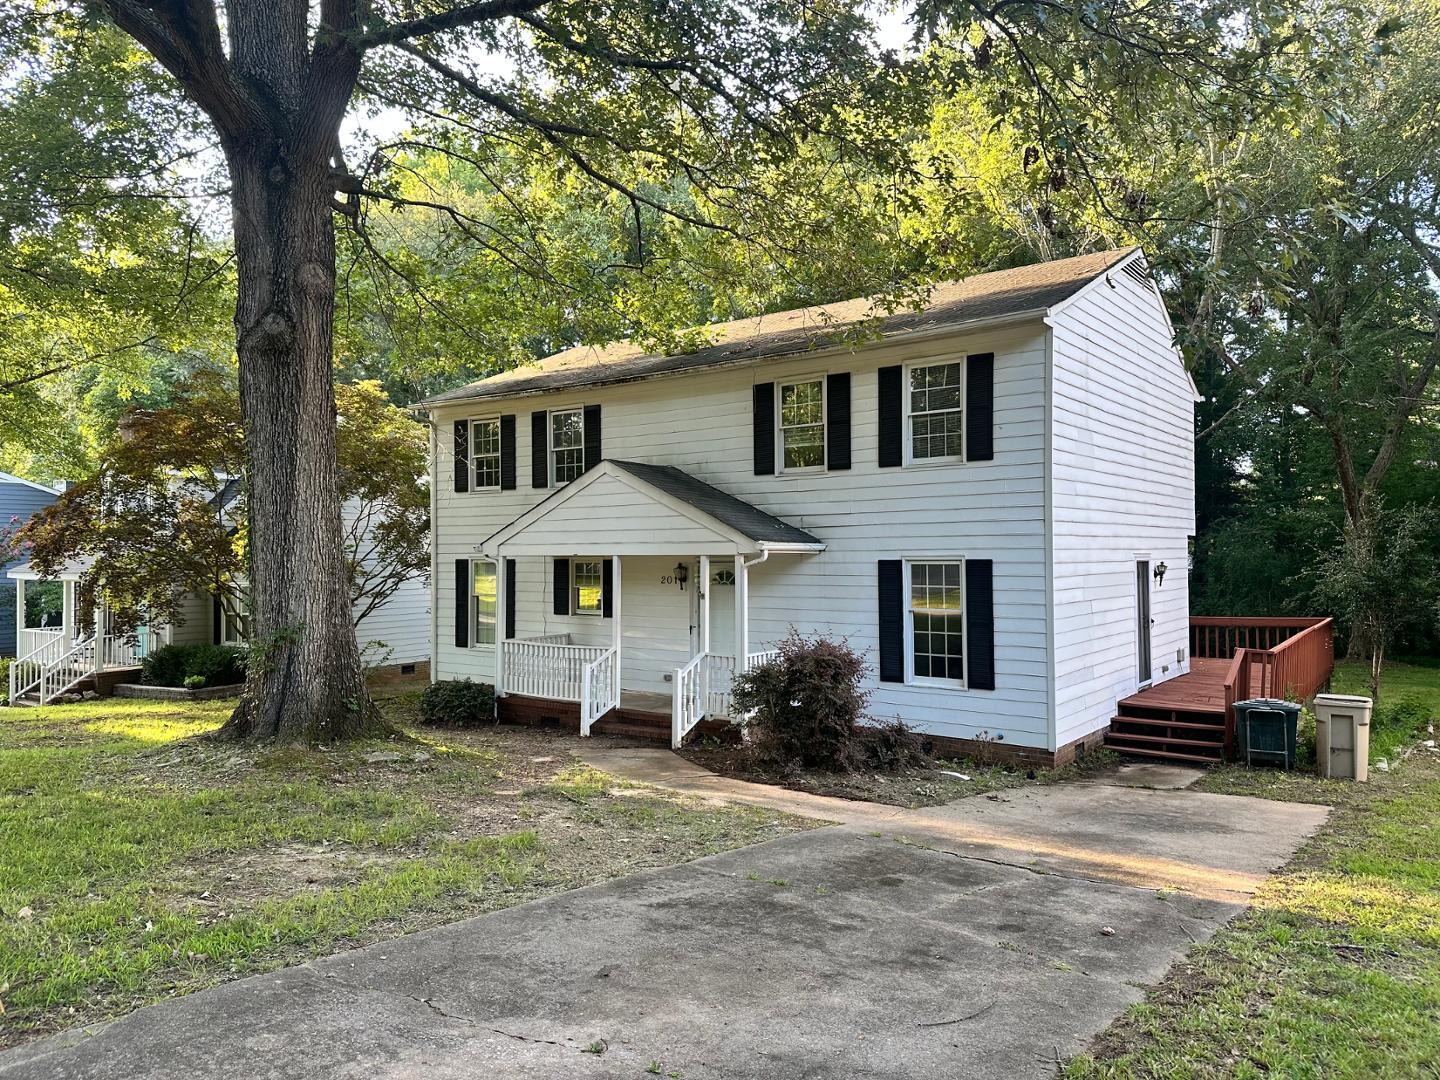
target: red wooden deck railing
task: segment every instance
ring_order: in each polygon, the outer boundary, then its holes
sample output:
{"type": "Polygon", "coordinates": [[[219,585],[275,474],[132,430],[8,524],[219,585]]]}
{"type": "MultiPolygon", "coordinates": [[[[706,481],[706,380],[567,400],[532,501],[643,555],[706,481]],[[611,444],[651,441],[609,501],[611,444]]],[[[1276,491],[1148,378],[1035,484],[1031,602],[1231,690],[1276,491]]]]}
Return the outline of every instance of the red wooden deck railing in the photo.
{"type": "Polygon", "coordinates": [[[1232,758],[1236,752],[1234,703],[1254,697],[1272,697],[1307,702],[1329,682],[1333,668],[1333,618],[1249,618],[1191,617],[1190,622],[1191,657],[1232,660],[1225,679],[1225,755],[1232,758]]]}

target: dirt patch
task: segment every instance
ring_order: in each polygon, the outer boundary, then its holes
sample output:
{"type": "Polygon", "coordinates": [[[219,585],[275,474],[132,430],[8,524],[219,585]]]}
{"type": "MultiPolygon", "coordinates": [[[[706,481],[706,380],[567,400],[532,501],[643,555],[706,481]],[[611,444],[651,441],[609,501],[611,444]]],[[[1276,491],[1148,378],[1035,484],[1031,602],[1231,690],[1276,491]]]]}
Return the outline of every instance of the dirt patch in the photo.
{"type": "Polygon", "coordinates": [[[962,798],[1011,788],[1073,780],[1114,763],[1113,755],[1105,753],[1090,755],[1083,766],[1071,765],[1056,769],[1036,770],[1010,765],[984,765],[969,761],[935,760],[925,765],[883,773],[867,771],[845,773],[799,768],[782,769],[756,759],[747,747],[696,743],[679,751],[683,757],[721,776],[820,795],[913,808],[936,806],[962,798]]]}

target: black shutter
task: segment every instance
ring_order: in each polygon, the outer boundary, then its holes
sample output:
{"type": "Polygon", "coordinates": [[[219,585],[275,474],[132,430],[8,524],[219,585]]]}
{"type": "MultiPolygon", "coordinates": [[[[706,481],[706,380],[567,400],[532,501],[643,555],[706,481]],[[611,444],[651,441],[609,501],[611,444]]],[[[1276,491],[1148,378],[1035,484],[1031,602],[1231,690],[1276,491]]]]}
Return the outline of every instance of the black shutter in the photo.
{"type": "Polygon", "coordinates": [[[542,410],[531,412],[532,488],[548,488],[548,412],[542,410]]]}
{"type": "Polygon", "coordinates": [[[753,389],[753,470],[755,475],[773,475],[775,471],[775,399],[774,382],[755,385],[753,389]]]}
{"type": "Polygon", "coordinates": [[[878,369],[878,466],[883,467],[900,467],[903,463],[904,418],[903,411],[903,367],[896,365],[878,369]]]}
{"type": "Polygon", "coordinates": [[[501,490],[513,490],[517,488],[516,469],[516,419],[514,414],[503,414],[500,418],[501,490]]]}
{"type": "Polygon", "coordinates": [[[222,602],[219,597],[212,597],[212,644],[218,645],[222,643],[223,638],[222,633],[223,607],[222,602]]]}
{"type": "Polygon", "coordinates": [[[469,488],[469,420],[456,420],[453,426],[454,459],[453,486],[454,492],[467,492],[469,488]]]}
{"type": "Polygon", "coordinates": [[[994,353],[970,354],[966,359],[966,459],[973,461],[993,460],[994,392],[994,353]]]}
{"type": "Polygon", "coordinates": [[[847,470],[851,468],[851,379],[849,373],[835,373],[827,376],[826,385],[826,463],[829,470],[847,470]]]}
{"type": "Polygon", "coordinates": [[[468,559],[455,559],[455,628],[454,637],[456,648],[467,648],[469,644],[470,600],[470,564],[468,559]]]}
{"type": "Polygon", "coordinates": [[[904,682],[904,660],[903,573],[901,560],[878,560],[878,599],[879,677],[881,682],[904,682]]]}
{"type": "Polygon", "coordinates": [[[570,587],[571,583],[570,560],[556,557],[553,561],[553,614],[558,615],[570,615],[570,587]]]}
{"type": "Polygon", "coordinates": [[[583,442],[584,470],[589,471],[600,463],[602,454],[601,418],[601,407],[597,405],[586,405],[583,411],[583,442]]]}
{"type": "Polygon", "coordinates": [[[995,690],[993,592],[993,562],[987,559],[967,559],[965,563],[966,643],[968,654],[968,688],[976,690],[995,690]]]}
{"type": "Polygon", "coordinates": [[[605,559],[602,564],[602,618],[609,618],[613,617],[613,559],[605,559]]]}
{"type": "Polygon", "coordinates": [[[504,639],[514,639],[516,628],[516,561],[512,559],[504,559],[505,587],[505,612],[504,639]]]}

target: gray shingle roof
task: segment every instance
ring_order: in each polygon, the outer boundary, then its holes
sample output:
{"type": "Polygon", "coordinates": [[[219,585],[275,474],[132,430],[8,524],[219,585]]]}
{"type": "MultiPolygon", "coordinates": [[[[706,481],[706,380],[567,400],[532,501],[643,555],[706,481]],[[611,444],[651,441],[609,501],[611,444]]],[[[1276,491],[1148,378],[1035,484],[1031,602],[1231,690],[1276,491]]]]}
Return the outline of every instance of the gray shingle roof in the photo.
{"type": "Polygon", "coordinates": [[[612,465],[690,505],[756,542],[818,545],[823,546],[823,542],[807,532],[789,524],[672,466],[668,466],[610,459],[612,465]]]}
{"type": "Polygon", "coordinates": [[[571,348],[526,366],[510,369],[459,389],[433,396],[419,404],[426,406],[609,384],[751,360],[790,356],[839,342],[845,332],[874,319],[881,339],[1032,313],[1038,315],[1061,302],[1137,250],[1128,247],[988,273],[935,285],[923,310],[889,314],[870,297],[710,325],[703,328],[713,343],[690,353],[671,355],[649,353],[629,342],[571,348]]]}

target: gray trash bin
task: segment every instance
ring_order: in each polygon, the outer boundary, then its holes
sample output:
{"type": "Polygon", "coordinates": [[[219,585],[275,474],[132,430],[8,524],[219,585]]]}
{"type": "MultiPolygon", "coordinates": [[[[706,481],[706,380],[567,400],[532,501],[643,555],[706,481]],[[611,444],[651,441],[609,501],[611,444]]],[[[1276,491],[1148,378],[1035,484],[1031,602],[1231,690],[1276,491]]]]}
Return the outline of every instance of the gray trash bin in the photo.
{"type": "Polygon", "coordinates": [[[1373,703],[1369,697],[1329,694],[1318,694],[1314,699],[1317,728],[1317,771],[1321,777],[1357,780],[1362,783],[1368,781],[1368,753],[1370,725],[1373,703]]]}
{"type": "Polygon", "coordinates": [[[1249,765],[1260,764],[1275,764],[1286,770],[1294,769],[1297,755],[1297,726],[1302,706],[1298,703],[1276,699],[1258,698],[1238,702],[1234,705],[1240,759],[1249,765]]]}

